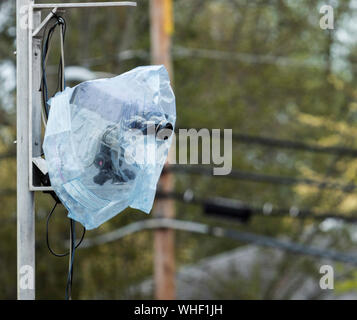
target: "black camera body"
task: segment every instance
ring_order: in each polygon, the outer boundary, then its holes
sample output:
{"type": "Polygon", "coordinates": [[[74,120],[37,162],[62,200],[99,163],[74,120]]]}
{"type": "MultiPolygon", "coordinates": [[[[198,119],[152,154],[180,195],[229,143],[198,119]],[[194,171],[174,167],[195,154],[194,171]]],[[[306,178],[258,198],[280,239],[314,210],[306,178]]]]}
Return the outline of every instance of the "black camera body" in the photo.
{"type": "MultiPolygon", "coordinates": [[[[121,147],[112,148],[111,143],[106,141],[109,134],[118,128],[114,125],[108,126],[102,137],[101,145],[99,151],[96,155],[94,161],[95,168],[99,169],[99,173],[92,178],[95,184],[102,185],[111,179],[113,184],[122,184],[135,179],[136,175],[125,162],[125,150],[121,147]],[[113,158],[118,159],[118,167],[113,164],[113,158]],[[118,153],[117,157],[113,157],[114,153],[118,153]]],[[[133,129],[140,130],[143,135],[149,135],[155,133],[155,138],[162,141],[167,140],[171,135],[173,131],[173,125],[168,119],[168,115],[157,111],[141,112],[125,122],[126,129],[133,129]]],[[[94,103],[93,106],[88,98],[97,94],[97,88],[89,82],[78,85],[73,92],[70,102],[72,104],[81,104],[84,96],[87,110],[97,111],[97,107],[94,103]]],[[[122,115],[119,108],[113,108],[111,114],[103,114],[103,118],[114,123],[120,123],[122,115]]],[[[111,101],[111,96],[107,94],[106,101],[111,101]]],[[[111,104],[115,106],[118,102],[114,99],[111,104]]],[[[99,94],[103,95],[105,94],[102,90],[99,94]]]]}
{"type": "MultiPolygon", "coordinates": [[[[124,158],[125,151],[121,146],[118,151],[111,148],[109,143],[106,140],[109,133],[113,130],[113,126],[109,126],[103,135],[99,152],[95,157],[94,163],[95,167],[99,169],[99,173],[92,178],[95,184],[102,185],[112,178],[112,184],[122,184],[135,179],[136,174],[125,165],[125,156],[124,158]],[[118,166],[119,170],[115,170],[112,156],[113,152],[118,152],[118,166]]],[[[128,128],[140,130],[145,136],[155,131],[155,138],[161,140],[167,140],[172,133],[173,129],[173,125],[169,122],[165,121],[157,122],[159,121],[149,121],[153,119],[160,117],[162,118],[162,114],[155,112],[150,112],[141,117],[141,120],[135,120],[129,123],[128,128]],[[150,126],[155,126],[155,128],[150,129],[150,126]]],[[[164,116],[167,120],[167,115],[164,116]]]]}

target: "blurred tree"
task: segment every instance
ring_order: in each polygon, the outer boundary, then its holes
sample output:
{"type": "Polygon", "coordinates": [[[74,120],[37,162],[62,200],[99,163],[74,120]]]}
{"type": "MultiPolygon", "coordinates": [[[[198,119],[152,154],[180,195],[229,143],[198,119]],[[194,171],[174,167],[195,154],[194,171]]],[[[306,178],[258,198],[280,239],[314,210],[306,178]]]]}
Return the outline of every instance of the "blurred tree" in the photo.
{"type": "MultiPolygon", "coordinates": [[[[355,139],[356,103],[356,39],[350,34],[348,41],[341,39],[341,34],[347,30],[356,13],[351,7],[352,0],[341,0],[334,3],[335,30],[321,30],[319,26],[319,3],[314,1],[263,0],[174,0],[175,28],[173,53],[175,74],[175,91],[177,98],[178,128],[232,128],[234,133],[238,132],[319,143],[323,145],[339,145],[357,147],[355,139]]],[[[140,1],[136,9],[75,9],[64,12],[68,25],[66,44],[66,64],[83,66],[92,70],[116,74],[124,72],[136,66],[149,63],[150,44],[148,10],[149,1],[140,1]]],[[[3,0],[0,5],[0,182],[1,216],[0,277],[0,298],[7,299],[16,297],[16,200],[14,191],[16,187],[16,166],[14,149],[15,131],[15,102],[13,85],[15,58],[15,1],[3,0]]],[[[89,299],[130,297],[130,286],[136,284],[152,274],[152,238],[150,232],[143,232],[126,238],[118,242],[76,252],[73,298],[89,299]]],[[[219,196],[236,198],[253,205],[261,205],[267,202],[280,207],[312,207],[318,211],[337,210],[347,212],[355,210],[357,200],[356,195],[327,190],[321,191],[309,186],[286,187],[200,176],[177,175],[176,190],[182,191],[189,187],[202,197],[219,196]]],[[[233,144],[233,167],[262,173],[303,177],[347,183],[356,181],[356,165],[354,159],[297,151],[233,144]]],[[[63,298],[67,271],[67,262],[49,255],[45,243],[45,218],[53,203],[48,195],[38,194],[36,211],[37,265],[37,297],[43,299],[63,298]]],[[[324,236],[333,240],[333,247],[343,250],[352,249],[353,243],[344,230],[324,234],[310,218],[300,221],[290,218],[254,217],[250,224],[234,226],[240,229],[276,236],[288,235],[294,240],[309,243],[324,236]],[[306,238],[307,227],[313,228],[314,232],[306,238]]],[[[193,263],[202,258],[236,247],[237,243],[223,239],[214,239],[177,232],[177,258],[179,264],[193,263]]],[[[236,297],[255,298],[272,298],[281,285],[281,279],[299,266],[286,255],[269,287],[263,292],[256,284],[257,278],[245,280],[245,286],[252,284],[252,291],[236,293],[236,297]]],[[[64,242],[68,236],[68,224],[64,209],[60,208],[51,222],[50,236],[56,250],[65,250],[64,242]]],[[[150,218],[141,213],[127,210],[98,229],[87,233],[89,237],[104,233],[134,221],[150,218]]],[[[203,217],[198,207],[177,203],[178,218],[204,221],[211,224],[226,226],[229,222],[203,217]]],[[[53,47],[49,70],[54,90],[55,85],[54,68],[58,59],[58,46],[53,47]]],[[[349,289],[354,280],[346,279],[340,287],[349,289]]],[[[299,267],[304,273],[315,273],[313,269],[299,267]]],[[[224,287],[217,296],[223,296],[224,287]]],[[[286,297],[292,296],[287,290],[286,297]]]]}

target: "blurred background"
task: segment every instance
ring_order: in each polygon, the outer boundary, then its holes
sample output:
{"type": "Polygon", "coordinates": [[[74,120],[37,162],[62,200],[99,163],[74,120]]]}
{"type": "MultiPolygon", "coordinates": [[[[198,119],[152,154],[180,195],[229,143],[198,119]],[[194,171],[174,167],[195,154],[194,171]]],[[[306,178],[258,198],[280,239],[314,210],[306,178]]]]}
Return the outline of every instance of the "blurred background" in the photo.
{"type": "MultiPolygon", "coordinates": [[[[173,0],[174,26],[171,51],[173,87],[177,98],[177,128],[225,128],[233,130],[233,170],[230,176],[212,176],[209,165],[182,167],[174,173],[174,191],[162,195],[172,197],[176,219],[197,222],[237,233],[248,232],[252,236],[247,241],[175,230],[174,259],[176,274],[175,297],[179,299],[322,299],[357,298],[357,272],[355,264],[344,262],[329,253],[335,252],[356,258],[357,227],[357,141],[357,47],[356,36],[357,0],[318,1],[298,0],[173,0]],[[220,208],[207,208],[216,197],[240,201],[234,217],[227,218],[220,208]],[[335,290],[321,290],[319,268],[325,264],[333,265],[335,273],[335,290]],[[313,257],[308,249],[296,254],[268,239],[318,248],[326,253],[325,257],[313,257]],[[326,3],[334,7],[334,30],[320,29],[320,7],[326,3]],[[248,213],[250,219],[239,219],[239,215],[248,213]]],[[[138,66],[151,64],[150,0],[138,0],[138,8],[72,9],[61,14],[68,20],[65,50],[67,84],[72,86],[81,81],[120,74],[138,66]]],[[[16,37],[15,0],[0,0],[0,299],[16,299],[16,144],[16,58],[14,54],[16,37]]],[[[143,230],[117,240],[77,250],[74,270],[73,299],[131,299],[154,298],[154,230],[143,230]]],[[[49,254],[45,241],[46,218],[54,203],[49,194],[36,193],[36,299],[64,299],[68,262],[49,254]]],[[[93,239],[138,221],[153,219],[151,215],[128,209],[97,229],[87,232],[86,239],[93,239]]],[[[58,251],[65,251],[68,237],[68,222],[64,208],[60,205],[51,221],[50,234],[52,246],[58,251]]],[[[51,86],[55,89],[59,49],[55,43],[48,65],[51,86]]],[[[60,1],[35,1],[39,3],[60,1]]]]}

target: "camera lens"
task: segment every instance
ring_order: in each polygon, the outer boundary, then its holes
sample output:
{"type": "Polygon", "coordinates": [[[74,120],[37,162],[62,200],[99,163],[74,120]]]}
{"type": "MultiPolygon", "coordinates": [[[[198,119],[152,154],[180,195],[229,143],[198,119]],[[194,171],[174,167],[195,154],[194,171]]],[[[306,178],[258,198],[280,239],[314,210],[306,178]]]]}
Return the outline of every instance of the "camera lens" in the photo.
{"type": "Polygon", "coordinates": [[[156,135],[157,139],[162,140],[166,140],[172,135],[173,129],[173,125],[170,123],[165,124],[167,125],[160,125],[158,126],[156,131],[157,133],[156,135]]]}

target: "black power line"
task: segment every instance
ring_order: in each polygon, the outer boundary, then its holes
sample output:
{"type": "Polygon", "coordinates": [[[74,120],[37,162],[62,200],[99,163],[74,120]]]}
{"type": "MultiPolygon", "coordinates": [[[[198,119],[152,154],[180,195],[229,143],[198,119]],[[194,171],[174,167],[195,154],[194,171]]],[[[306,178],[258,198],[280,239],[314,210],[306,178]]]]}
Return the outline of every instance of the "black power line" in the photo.
{"type": "Polygon", "coordinates": [[[334,182],[324,181],[319,181],[311,179],[305,178],[300,178],[284,176],[262,174],[249,172],[244,171],[236,169],[232,170],[229,175],[215,176],[213,174],[213,167],[208,167],[200,165],[170,165],[164,170],[166,171],[179,173],[186,174],[193,174],[210,176],[218,178],[218,177],[249,181],[261,183],[266,183],[282,185],[297,185],[301,184],[315,187],[319,189],[330,189],[339,190],[345,193],[349,193],[353,192],[357,189],[357,185],[351,183],[347,184],[342,184],[334,182]]]}
{"type": "Polygon", "coordinates": [[[315,144],[310,144],[298,141],[287,140],[272,138],[243,134],[233,134],[232,136],[233,140],[239,141],[239,142],[247,144],[254,144],[269,147],[283,148],[288,149],[299,150],[317,153],[334,154],[342,156],[357,157],[357,149],[334,146],[326,147],[315,144]]]}
{"type": "Polygon", "coordinates": [[[187,203],[198,205],[203,207],[205,213],[209,215],[214,215],[220,217],[226,217],[235,219],[243,222],[247,222],[251,215],[260,215],[276,217],[286,217],[288,216],[296,218],[305,218],[317,220],[324,220],[330,218],[341,220],[346,222],[355,223],[357,222],[357,212],[344,213],[332,212],[320,212],[306,208],[301,209],[294,206],[287,208],[275,208],[272,204],[268,203],[260,207],[250,205],[235,199],[222,198],[216,197],[205,199],[194,197],[192,191],[188,190],[184,193],[173,192],[169,193],[157,192],[157,198],[170,198],[187,203]]]}
{"type": "MultiPolygon", "coordinates": [[[[260,146],[269,147],[287,149],[298,150],[316,153],[330,154],[341,155],[339,156],[357,157],[357,149],[338,146],[331,146],[327,147],[316,144],[311,144],[299,141],[290,140],[284,139],[270,138],[261,136],[251,135],[239,133],[233,133],[231,138],[235,141],[245,144],[262,145],[260,146]]],[[[180,129],[176,129],[176,134],[178,133],[180,129]]],[[[201,129],[195,129],[198,131],[201,129]]],[[[223,138],[223,135],[220,137],[223,138]]]]}

